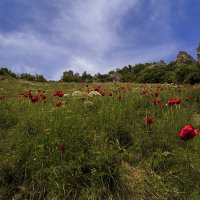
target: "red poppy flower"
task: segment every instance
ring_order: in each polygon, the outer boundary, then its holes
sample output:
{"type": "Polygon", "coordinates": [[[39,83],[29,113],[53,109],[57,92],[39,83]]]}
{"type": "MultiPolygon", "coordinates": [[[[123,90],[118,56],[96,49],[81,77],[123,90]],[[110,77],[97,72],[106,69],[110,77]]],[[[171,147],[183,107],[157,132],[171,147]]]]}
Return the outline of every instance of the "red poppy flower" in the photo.
{"type": "Polygon", "coordinates": [[[179,98],[173,98],[169,100],[168,101],[168,106],[172,106],[176,104],[180,104],[181,103],[181,99],[179,98]]]}
{"type": "Polygon", "coordinates": [[[149,91],[145,88],[142,92],[140,92],[141,95],[149,93],[147,92],[149,91]]]}
{"type": "Polygon", "coordinates": [[[200,133],[200,130],[199,129],[195,129],[190,125],[186,125],[180,130],[179,130],[178,134],[181,139],[183,140],[187,140],[194,137],[196,135],[200,133]]]}
{"type": "Polygon", "coordinates": [[[58,101],[57,102],[56,100],[55,105],[59,107],[62,105],[62,102],[58,101]]]}
{"type": "Polygon", "coordinates": [[[162,101],[159,99],[154,99],[152,102],[155,104],[158,104],[162,101]]]}
{"type": "Polygon", "coordinates": [[[165,106],[162,104],[160,104],[160,108],[163,108],[165,106]]]}
{"type": "Polygon", "coordinates": [[[112,91],[111,93],[110,91],[109,96],[113,96],[112,91]]]}
{"type": "Polygon", "coordinates": [[[39,100],[39,96],[37,95],[36,95],[32,97],[31,100],[34,104],[36,102],[39,100]]]}
{"type": "Polygon", "coordinates": [[[57,96],[62,97],[64,96],[64,93],[61,91],[55,91],[53,95],[53,96],[57,96]]]}
{"type": "Polygon", "coordinates": [[[155,92],[154,95],[154,97],[158,97],[159,93],[157,92],[155,92]]]}
{"type": "Polygon", "coordinates": [[[156,87],[159,89],[162,87],[159,85],[156,87]]]}
{"type": "Polygon", "coordinates": [[[99,92],[100,90],[100,86],[96,87],[95,86],[94,91],[95,91],[99,92]]]}
{"type": "Polygon", "coordinates": [[[65,144],[61,144],[60,148],[60,152],[63,153],[65,152],[66,148],[65,149],[65,144]]]}
{"type": "Polygon", "coordinates": [[[42,94],[40,94],[40,96],[44,101],[46,99],[46,95],[42,94]]]}
{"type": "Polygon", "coordinates": [[[0,96],[0,100],[4,100],[5,98],[5,96],[0,96]]]}
{"type": "Polygon", "coordinates": [[[144,122],[148,124],[150,124],[154,123],[155,120],[153,118],[149,117],[148,117],[144,119],[144,122]]]}
{"type": "Polygon", "coordinates": [[[24,97],[28,97],[28,94],[24,93],[20,93],[19,95],[24,97]]]}
{"type": "Polygon", "coordinates": [[[103,96],[105,96],[105,93],[104,92],[100,90],[99,93],[103,96]]]}
{"type": "Polygon", "coordinates": [[[22,95],[22,96],[27,98],[28,97],[32,98],[32,92],[30,90],[26,93],[19,94],[21,95],[22,95]]]}

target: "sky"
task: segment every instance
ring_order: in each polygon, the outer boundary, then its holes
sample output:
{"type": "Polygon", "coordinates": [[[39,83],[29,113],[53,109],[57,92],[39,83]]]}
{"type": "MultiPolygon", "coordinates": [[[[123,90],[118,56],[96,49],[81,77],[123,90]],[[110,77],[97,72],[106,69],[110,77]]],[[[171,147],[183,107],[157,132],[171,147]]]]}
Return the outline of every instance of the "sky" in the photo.
{"type": "Polygon", "coordinates": [[[42,74],[49,80],[59,80],[64,71],[72,70],[81,74],[85,71],[93,75],[99,72],[106,73],[117,68],[121,68],[129,64],[134,65],[139,63],[154,62],[162,60],[168,63],[176,59],[178,52],[182,50],[186,51],[196,59],[196,49],[200,41],[200,0],[91,0],[0,0],[0,67],[6,67],[16,73],[21,73],[42,74]]]}

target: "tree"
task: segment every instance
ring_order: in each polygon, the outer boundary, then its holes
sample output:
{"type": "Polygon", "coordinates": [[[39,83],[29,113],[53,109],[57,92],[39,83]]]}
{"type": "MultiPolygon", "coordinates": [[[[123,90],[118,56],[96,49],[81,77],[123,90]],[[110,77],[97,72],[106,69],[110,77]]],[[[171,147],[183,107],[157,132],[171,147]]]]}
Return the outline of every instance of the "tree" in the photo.
{"type": "Polygon", "coordinates": [[[28,73],[23,73],[20,75],[20,79],[23,79],[29,81],[35,81],[36,77],[35,76],[28,73]]]}
{"type": "Polygon", "coordinates": [[[67,71],[63,72],[63,76],[62,76],[61,80],[65,82],[74,82],[74,75],[72,70],[67,71]]]}
{"type": "Polygon", "coordinates": [[[148,83],[164,83],[165,81],[165,79],[166,71],[164,67],[157,67],[155,68],[148,68],[143,71],[142,71],[141,75],[137,78],[137,82],[148,83]]]}
{"type": "Polygon", "coordinates": [[[35,78],[35,80],[39,82],[46,82],[47,81],[44,77],[43,75],[37,75],[36,73],[35,78]]]}
{"type": "Polygon", "coordinates": [[[4,76],[9,77],[16,78],[16,74],[12,72],[6,68],[0,68],[0,76],[4,76]]]}
{"type": "Polygon", "coordinates": [[[200,83],[200,72],[198,73],[194,72],[190,72],[192,73],[189,73],[186,77],[184,81],[184,83],[195,84],[196,83],[200,83]]]}
{"type": "Polygon", "coordinates": [[[200,82],[200,71],[199,67],[195,65],[190,65],[182,64],[176,69],[175,74],[176,72],[176,79],[177,83],[189,83],[193,84],[198,83],[200,82]]]}
{"type": "Polygon", "coordinates": [[[81,82],[83,82],[88,83],[93,81],[93,77],[85,71],[84,71],[81,77],[81,82]]]}

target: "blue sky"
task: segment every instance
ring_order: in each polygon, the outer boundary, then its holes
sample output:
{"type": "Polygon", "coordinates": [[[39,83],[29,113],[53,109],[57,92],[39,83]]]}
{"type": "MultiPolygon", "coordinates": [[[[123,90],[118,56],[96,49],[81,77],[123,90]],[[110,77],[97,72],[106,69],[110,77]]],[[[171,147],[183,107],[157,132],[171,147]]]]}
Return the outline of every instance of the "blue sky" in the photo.
{"type": "Polygon", "coordinates": [[[94,74],[99,72],[106,73],[114,69],[122,67],[126,65],[164,60],[167,62],[174,61],[179,50],[184,50],[190,53],[196,60],[196,48],[200,40],[200,0],[95,0],[0,0],[0,67],[7,67],[16,73],[23,73],[21,72],[43,74],[47,79],[56,80],[60,79],[63,72],[70,69],[81,74],[85,70],[89,73],[94,74]]]}

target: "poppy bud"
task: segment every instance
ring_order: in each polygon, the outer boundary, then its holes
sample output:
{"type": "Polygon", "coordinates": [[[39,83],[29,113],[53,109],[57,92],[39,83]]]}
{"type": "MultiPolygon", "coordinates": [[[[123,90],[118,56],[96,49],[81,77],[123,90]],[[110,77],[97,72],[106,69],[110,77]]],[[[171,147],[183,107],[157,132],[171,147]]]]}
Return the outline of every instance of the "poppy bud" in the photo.
{"type": "Polygon", "coordinates": [[[66,149],[65,148],[65,144],[61,144],[60,148],[60,152],[63,153],[64,153],[66,149]]]}
{"type": "Polygon", "coordinates": [[[144,122],[148,124],[154,123],[155,120],[153,119],[154,118],[148,117],[144,119],[144,122]]]}

